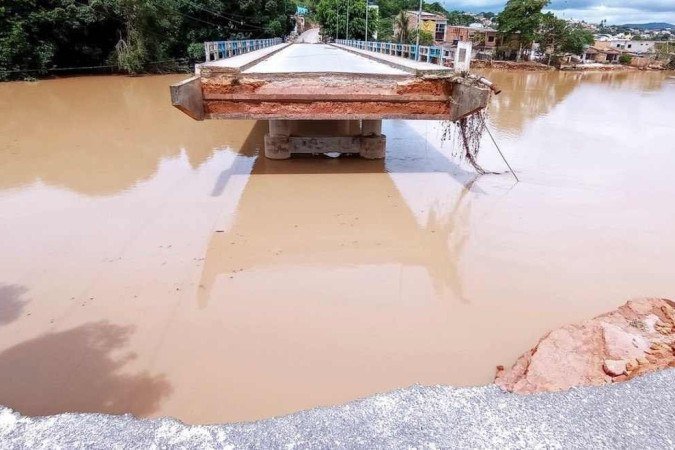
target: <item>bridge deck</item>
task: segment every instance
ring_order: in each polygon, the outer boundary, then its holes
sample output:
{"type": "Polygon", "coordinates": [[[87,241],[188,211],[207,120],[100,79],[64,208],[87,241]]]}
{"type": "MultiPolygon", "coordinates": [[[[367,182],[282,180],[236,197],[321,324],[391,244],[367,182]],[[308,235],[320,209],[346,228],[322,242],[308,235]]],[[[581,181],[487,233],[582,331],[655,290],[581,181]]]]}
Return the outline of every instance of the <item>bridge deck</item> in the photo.
{"type": "Polygon", "coordinates": [[[362,119],[375,120],[391,118],[457,120],[486,107],[490,90],[468,79],[456,75],[452,69],[423,62],[336,45],[316,44],[281,44],[223,60],[201,64],[196,71],[197,76],[172,87],[172,103],[194,119],[223,119],[354,120],[362,119]]]}
{"type": "Polygon", "coordinates": [[[313,45],[291,45],[241,72],[245,73],[279,73],[302,72],[314,73],[318,72],[327,73],[373,74],[388,75],[409,75],[405,71],[395,68],[383,63],[371,60],[350,52],[344,51],[332,45],[320,44],[313,45]]]}

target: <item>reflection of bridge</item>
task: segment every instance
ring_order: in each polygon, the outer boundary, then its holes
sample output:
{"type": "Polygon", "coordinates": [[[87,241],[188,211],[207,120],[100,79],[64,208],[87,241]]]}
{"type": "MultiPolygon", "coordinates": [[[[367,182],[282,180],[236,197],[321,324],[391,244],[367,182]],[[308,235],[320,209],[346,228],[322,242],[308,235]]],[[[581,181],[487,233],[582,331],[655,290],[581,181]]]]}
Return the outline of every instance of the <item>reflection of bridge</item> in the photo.
{"type": "MultiPolygon", "coordinates": [[[[434,64],[337,45],[276,44],[235,56],[206,62],[197,68],[197,76],[172,86],[172,101],[175,106],[195,119],[270,119],[270,131],[265,140],[266,157],[277,159],[287,158],[293,153],[357,153],[367,158],[375,159],[384,157],[385,138],[381,133],[381,120],[394,118],[407,119],[435,119],[456,121],[486,107],[490,90],[485,79],[458,75],[450,69],[434,64]],[[330,120],[328,133],[309,134],[296,124],[298,120],[330,120]]],[[[214,50],[207,49],[210,58],[214,50]]]]}

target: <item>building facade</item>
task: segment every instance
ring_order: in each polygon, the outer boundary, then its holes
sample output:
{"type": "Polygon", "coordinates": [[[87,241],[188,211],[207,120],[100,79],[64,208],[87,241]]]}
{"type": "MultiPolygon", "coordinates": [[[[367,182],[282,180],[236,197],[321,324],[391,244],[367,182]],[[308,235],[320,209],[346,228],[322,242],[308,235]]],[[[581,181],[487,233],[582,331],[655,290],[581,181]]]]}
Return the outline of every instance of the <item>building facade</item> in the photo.
{"type": "MultiPolygon", "coordinates": [[[[446,35],[447,21],[447,17],[440,15],[426,12],[422,12],[420,16],[421,22],[420,29],[432,35],[435,42],[441,44],[444,40],[446,35]]],[[[418,11],[405,11],[406,15],[408,16],[409,24],[409,28],[412,32],[417,29],[418,19],[418,11]]],[[[395,28],[395,33],[399,30],[395,28]]]]}

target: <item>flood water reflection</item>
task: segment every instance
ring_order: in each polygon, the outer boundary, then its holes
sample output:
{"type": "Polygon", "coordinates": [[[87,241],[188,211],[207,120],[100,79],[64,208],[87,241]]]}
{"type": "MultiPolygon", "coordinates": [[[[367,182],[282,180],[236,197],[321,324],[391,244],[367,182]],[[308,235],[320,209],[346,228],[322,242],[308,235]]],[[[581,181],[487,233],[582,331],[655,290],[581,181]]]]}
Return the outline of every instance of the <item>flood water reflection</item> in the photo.
{"type": "MultiPolygon", "coordinates": [[[[416,383],[466,385],[490,383],[496,364],[509,364],[550,328],[601,313],[637,296],[675,297],[675,241],[669,239],[675,219],[675,154],[673,144],[675,78],[669,73],[488,73],[504,92],[492,102],[488,122],[522,181],[516,185],[508,174],[481,177],[452,157],[452,143],[442,141],[443,124],[429,121],[385,121],[388,149],[384,162],[355,158],[301,157],[275,162],[258,156],[267,124],[253,121],[193,121],[170,107],[167,85],[183,77],[88,77],[0,85],[0,346],[0,403],[32,415],[70,411],[132,412],[144,416],[170,415],[192,423],[250,420],[336,403],[416,383]]],[[[487,141],[479,158],[490,170],[505,170],[487,141]]]]}

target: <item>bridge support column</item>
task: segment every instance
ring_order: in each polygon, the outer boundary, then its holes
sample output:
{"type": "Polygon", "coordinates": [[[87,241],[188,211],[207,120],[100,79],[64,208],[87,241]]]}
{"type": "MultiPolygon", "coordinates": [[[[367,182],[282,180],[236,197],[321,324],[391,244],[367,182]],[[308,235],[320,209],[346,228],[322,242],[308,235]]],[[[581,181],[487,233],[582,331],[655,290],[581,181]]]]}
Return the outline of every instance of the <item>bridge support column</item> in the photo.
{"type": "Polygon", "coordinates": [[[291,121],[287,120],[269,120],[269,133],[265,135],[264,144],[265,157],[272,159],[286,159],[291,157],[291,147],[290,136],[292,127],[291,121]]]}
{"type": "Polygon", "coordinates": [[[381,159],[385,157],[386,137],[381,134],[382,120],[363,120],[361,128],[361,148],[359,153],[361,157],[368,159],[381,159]]]}
{"type": "Polygon", "coordinates": [[[385,157],[386,137],[381,132],[381,120],[331,120],[311,121],[269,120],[269,132],[265,137],[265,157],[272,159],[287,159],[294,153],[308,153],[312,154],[335,153],[358,154],[362,157],[369,159],[380,159],[385,157]]]}

